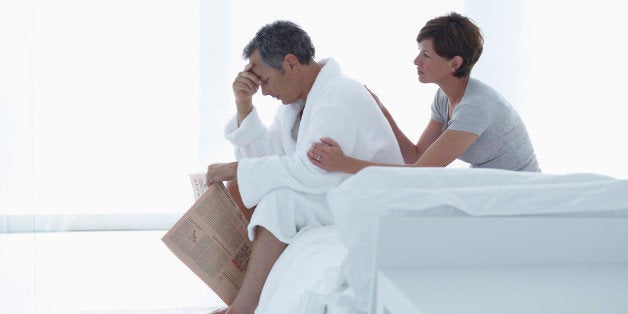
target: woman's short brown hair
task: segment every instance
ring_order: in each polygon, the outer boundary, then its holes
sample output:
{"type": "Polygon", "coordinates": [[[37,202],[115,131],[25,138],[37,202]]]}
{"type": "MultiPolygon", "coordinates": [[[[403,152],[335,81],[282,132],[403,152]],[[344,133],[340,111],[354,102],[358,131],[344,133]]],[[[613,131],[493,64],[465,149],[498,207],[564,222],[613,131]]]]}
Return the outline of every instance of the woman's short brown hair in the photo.
{"type": "Polygon", "coordinates": [[[449,59],[458,56],[462,57],[463,62],[454,75],[457,77],[466,77],[470,76],[471,70],[480,57],[483,50],[483,38],[480,29],[468,18],[455,12],[450,12],[452,13],[429,20],[426,24],[420,31],[417,37],[418,44],[423,40],[428,39],[432,40],[435,52],[440,56],[449,59]]]}

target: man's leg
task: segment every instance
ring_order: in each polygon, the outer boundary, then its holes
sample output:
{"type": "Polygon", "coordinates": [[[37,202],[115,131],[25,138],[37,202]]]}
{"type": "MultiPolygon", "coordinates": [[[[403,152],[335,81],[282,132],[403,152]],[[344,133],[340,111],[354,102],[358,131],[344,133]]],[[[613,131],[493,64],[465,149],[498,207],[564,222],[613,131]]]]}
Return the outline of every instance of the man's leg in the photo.
{"type": "Polygon", "coordinates": [[[276,261],[288,245],[280,241],[270,232],[263,227],[257,226],[255,230],[255,236],[251,255],[246,272],[244,276],[242,285],[233,303],[226,309],[211,313],[243,314],[253,314],[258,304],[262,289],[269,273],[276,261]]]}
{"type": "Polygon", "coordinates": [[[237,178],[226,182],[226,187],[227,189],[238,206],[240,210],[249,223],[251,221],[251,217],[255,208],[255,207],[249,209],[244,205],[240,194],[238,185],[237,180],[237,178]]]}

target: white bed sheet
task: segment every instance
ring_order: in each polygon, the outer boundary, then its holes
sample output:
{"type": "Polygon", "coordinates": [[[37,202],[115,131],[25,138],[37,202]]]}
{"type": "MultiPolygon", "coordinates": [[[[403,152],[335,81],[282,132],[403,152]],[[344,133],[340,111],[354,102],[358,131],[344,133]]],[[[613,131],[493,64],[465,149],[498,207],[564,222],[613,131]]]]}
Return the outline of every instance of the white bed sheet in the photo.
{"type": "Polygon", "coordinates": [[[360,172],[329,193],[328,198],[337,225],[301,230],[275,264],[265,284],[256,313],[301,313],[306,314],[365,313],[369,311],[374,270],[374,250],[376,239],[376,228],[379,217],[395,215],[434,216],[504,216],[533,215],[628,216],[628,181],[595,174],[581,174],[556,175],[483,169],[410,168],[372,167],[360,172]]]}
{"type": "Polygon", "coordinates": [[[565,215],[596,216],[628,216],[628,180],[621,180],[601,175],[584,173],[563,175],[556,175],[487,169],[408,168],[370,167],[360,172],[329,193],[328,198],[341,239],[347,248],[348,253],[343,265],[340,278],[345,278],[349,284],[347,290],[354,294],[352,301],[355,311],[368,312],[371,301],[374,266],[374,253],[378,218],[385,215],[446,216],[456,215],[470,216],[565,215]]]}
{"type": "Polygon", "coordinates": [[[301,314],[347,313],[342,307],[326,305],[322,297],[337,289],[342,282],[340,275],[341,266],[347,252],[345,247],[341,241],[336,228],[331,226],[312,228],[306,228],[299,231],[291,243],[281,255],[270,272],[263,289],[258,306],[255,313],[262,314],[292,313],[301,314]]]}

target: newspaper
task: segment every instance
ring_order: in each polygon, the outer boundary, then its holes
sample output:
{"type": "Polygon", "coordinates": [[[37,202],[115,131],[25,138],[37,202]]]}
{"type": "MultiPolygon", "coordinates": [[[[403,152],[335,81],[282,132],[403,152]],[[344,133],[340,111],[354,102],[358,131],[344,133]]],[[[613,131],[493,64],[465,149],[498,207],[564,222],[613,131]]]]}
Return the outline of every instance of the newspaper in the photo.
{"type": "Polygon", "coordinates": [[[241,285],[249,260],[252,244],[248,238],[246,227],[248,223],[222,183],[215,183],[208,187],[204,183],[204,174],[190,174],[195,198],[195,203],[175,224],[161,239],[171,251],[221,298],[228,305],[232,303],[241,285]]]}
{"type": "Polygon", "coordinates": [[[189,177],[192,185],[194,196],[194,200],[197,201],[203,194],[207,189],[206,180],[206,174],[202,173],[197,173],[193,174],[190,174],[189,177]]]}

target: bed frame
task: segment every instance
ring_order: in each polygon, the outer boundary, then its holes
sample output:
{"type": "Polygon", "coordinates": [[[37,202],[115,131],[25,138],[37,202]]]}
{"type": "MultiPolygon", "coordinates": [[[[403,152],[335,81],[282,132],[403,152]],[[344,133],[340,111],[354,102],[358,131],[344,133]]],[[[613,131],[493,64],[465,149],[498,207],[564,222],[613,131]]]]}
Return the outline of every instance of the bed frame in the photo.
{"type": "Polygon", "coordinates": [[[628,313],[628,218],[571,217],[410,217],[380,217],[375,260],[376,272],[371,311],[381,314],[422,313],[428,314],[439,313],[535,313],[539,314],[552,313],[628,313]]]}

